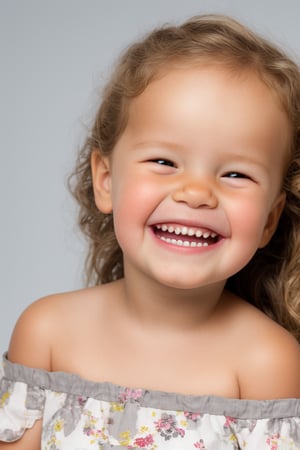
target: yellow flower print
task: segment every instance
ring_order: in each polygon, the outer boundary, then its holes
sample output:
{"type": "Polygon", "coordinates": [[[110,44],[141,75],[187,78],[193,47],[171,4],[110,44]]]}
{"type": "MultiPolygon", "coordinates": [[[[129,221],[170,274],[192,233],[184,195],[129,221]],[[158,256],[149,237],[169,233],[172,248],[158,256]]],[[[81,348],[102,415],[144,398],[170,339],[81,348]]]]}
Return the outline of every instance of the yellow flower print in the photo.
{"type": "Polygon", "coordinates": [[[60,444],[60,441],[54,436],[56,435],[53,435],[51,436],[49,441],[47,441],[47,447],[45,447],[51,449],[55,445],[54,449],[55,448],[57,447],[55,446],[60,444]]]}
{"type": "Polygon", "coordinates": [[[111,408],[112,412],[120,412],[124,410],[124,406],[122,404],[113,402],[111,404],[111,408]]]}
{"type": "Polygon", "coordinates": [[[120,434],[120,445],[123,446],[128,446],[130,444],[131,436],[130,438],[130,433],[129,431],[125,431],[121,433],[120,434]]]}
{"type": "Polygon", "coordinates": [[[232,434],[229,438],[230,441],[237,442],[237,439],[236,435],[232,434]]]}
{"type": "Polygon", "coordinates": [[[2,396],[0,400],[0,408],[3,408],[8,399],[9,399],[10,395],[11,395],[9,391],[8,391],[6,392],[2,395],[2,396]]]}
{"type": "Polygon", "coordinates": [[[62,430],[64,425],[64,421],[62,420],[57,420],[54,425],[54,429],[57,433],[58,432],[62,430]]]}

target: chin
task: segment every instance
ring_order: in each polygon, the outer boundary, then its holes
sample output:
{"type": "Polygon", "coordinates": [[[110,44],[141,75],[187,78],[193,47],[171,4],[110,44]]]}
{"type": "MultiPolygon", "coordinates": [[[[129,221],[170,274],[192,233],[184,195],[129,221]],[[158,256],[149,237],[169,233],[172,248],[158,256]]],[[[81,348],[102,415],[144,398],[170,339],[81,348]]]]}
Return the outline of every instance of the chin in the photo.
{"type": "Polygon", "coordinates": [[[168,278],[156,280],[162,285],[173,289],[184,290],[191,290],[200,289],[214,283],[209,283],[197,280],[190,280],[183,276],[185,275],[181,275],[180,277],[172,279],[168,278]]]}

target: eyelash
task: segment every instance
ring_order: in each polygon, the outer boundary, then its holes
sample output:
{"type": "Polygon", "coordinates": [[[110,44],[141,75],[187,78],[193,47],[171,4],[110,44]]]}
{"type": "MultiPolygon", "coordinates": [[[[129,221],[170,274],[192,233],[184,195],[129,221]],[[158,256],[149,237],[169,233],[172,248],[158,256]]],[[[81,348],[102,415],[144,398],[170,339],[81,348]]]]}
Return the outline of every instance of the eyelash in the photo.
{"type": "MultiPolygon", "coordinates": [[[[222,177],[224,178],[235,179],[240,179],[251,180],[253,179],[249,176],[243,173],[236,171],[230,171],[225,173],[222,177]]],[[[176,168],[176,167],[175,163],[170,160],[162,158],[156,158],[158,159],[154,159],[148,160],[152,163],[160,165],[158,166],[163,166],[167,167],[176,168]]]]}
{"type": "Polygon", "coordinates": [[[175,167],[175,164],[171,161],[167,159],[160,158],[156,159],[150,160],[150,162],[156,163],[156,164],[164,166],[164,165],[170,167],[175,167]]]}
{"type": "Polygon", "coordinates": [[[229,178],[248,179],[252,179],[247,175],[239,172],[231,171],[233,172],[228,172],[223,175],[223,177],[229,178]]]}

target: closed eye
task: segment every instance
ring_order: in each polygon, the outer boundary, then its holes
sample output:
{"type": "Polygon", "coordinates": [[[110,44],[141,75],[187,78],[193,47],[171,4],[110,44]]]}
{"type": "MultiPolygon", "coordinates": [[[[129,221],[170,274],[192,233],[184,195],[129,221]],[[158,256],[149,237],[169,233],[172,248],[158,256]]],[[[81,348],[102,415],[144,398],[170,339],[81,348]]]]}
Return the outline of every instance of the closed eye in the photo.
{"type": "Polygon", "coordinates": [[[245,174],[240,172],[236,172],[232,171],[233,172],[228,172],[223,175],[223,177],[234,179],[251,179],[251,177],[245,174]]]}
{"type": "Polygon", "coordinates": [[[175,164],[171,161],[167,159],[161,159],[157,158],[159,159],[153,159],[149,161],[157,164],[163,166],[175,167],[175,164]]]}

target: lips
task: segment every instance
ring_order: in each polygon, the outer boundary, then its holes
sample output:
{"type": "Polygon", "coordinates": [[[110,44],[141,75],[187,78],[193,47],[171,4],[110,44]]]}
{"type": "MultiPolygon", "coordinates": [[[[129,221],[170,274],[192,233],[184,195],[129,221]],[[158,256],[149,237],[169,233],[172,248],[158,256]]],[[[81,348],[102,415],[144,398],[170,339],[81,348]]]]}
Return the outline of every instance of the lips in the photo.
{"type": "Polygon", "coordinates": [[[220,240],[221,236],[214,231],[202,228],[194,227],[183,226],[163,223],[164,224],[157,224],[153,226],[153,230],[156,236],[163,241],[177,246],[186,247],[206,247],[212,245],[216,243],[220,240]]]}

